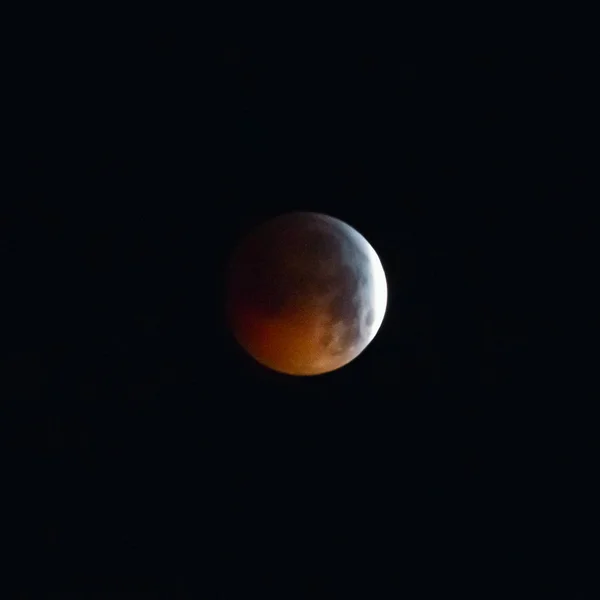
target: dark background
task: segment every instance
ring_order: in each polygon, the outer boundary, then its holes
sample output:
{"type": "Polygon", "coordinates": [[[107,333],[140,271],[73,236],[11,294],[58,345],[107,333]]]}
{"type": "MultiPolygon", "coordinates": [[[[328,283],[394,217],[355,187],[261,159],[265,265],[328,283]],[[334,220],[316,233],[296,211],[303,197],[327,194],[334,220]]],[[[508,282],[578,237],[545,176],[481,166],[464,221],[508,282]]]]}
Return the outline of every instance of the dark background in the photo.
{"type": "Polygon", "coordinates": [[[435,26],[414,30],[410,19],[324,23],[309,34],[295,18],[279,16],[289,26],[257,31],[259,16],[218,27],[201,18],[114,19],[106,28],[87,14],[66,35],[51,35],[21,51],[28,66],[22,104],[28,126],[20,138],[27,166],[5,241],[10,254],[8,296],[14,300],[7,371],[17,423],[15,465],[26,486],[27,529],[22,556],[33,566],[23,580],[46,592],[89,598],[162,593],[164,598],[346,597],[351,589],[364,598],[422,597],[471,589],[484,596],[526,576],[534,591],[559,577],[547,564],[573,524],[553,511],[577,478],[573,442],[584,454],[590,439],[575,433],[581,423],[564,411],[577,386],[556,365],[556,310],[570,269],[561,250],[575,238],[564,215],[571,168],[569,74],[559,36],[546,40],[527,26],[510,34],[483,14],[485,25],[450,34],[441,16],[435,26]],[[388,278],[389,306],[379,334],[359,358],[338,372],[311,378],[290,378],[258,367],[235,343],[223,319],[223,267],[236,240],[258,222],[290,210],[312,210],[337,216],[359,230],[378,251],[388,278]]]}

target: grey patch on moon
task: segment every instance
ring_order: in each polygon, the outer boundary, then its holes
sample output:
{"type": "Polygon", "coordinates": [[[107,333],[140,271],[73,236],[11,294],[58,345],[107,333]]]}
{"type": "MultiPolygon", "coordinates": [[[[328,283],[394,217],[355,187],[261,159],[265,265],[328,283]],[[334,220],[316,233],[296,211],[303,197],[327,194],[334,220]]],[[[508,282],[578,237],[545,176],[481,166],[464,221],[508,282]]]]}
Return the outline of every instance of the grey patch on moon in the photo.
{"type": "Polygon", "coordinates": [[[371,284],[369,277],[365,274],[370,272],[370,265],[366,254],[354,248],[346,249],[344,256],[344,264],[339,267],[335,285],[331,286],[337,291],[328,304],[327,310],[330,317],[327,333],[323,335],[321,341],[328,353],[334,356],[345,355],[362,349],[370,338],[370,331],[375,319],[375,314],[369,303],[371,284]],[[369,307],[365,315],[365,307],[369,307]]]}

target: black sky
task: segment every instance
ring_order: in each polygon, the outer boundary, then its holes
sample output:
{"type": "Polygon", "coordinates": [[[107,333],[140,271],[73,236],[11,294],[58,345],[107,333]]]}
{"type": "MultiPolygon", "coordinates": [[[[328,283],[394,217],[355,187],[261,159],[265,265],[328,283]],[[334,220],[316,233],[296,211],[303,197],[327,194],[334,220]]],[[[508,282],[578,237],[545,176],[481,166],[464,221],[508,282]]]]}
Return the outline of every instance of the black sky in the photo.
{"type": "Polygon", "coordinates": [[[560,381],[549,395],[540,386],[549,363],[532,346],[552,354],[551,310],[541,290],[556,272],[555,228],[568,178],[567,119],[555,117],[566,86],[561,62],[528,36],[506,39],[500,32],[422,37],[406,25],[398,32],[342,28],[307,37],[299,27],[262,37],[245,25],[195,33],[191,22],[156,22],[84,28],[35,52],[26,109],[36,126],[25,144],[27,167],[21,202],[6,237],[16,280],[14,334],[7,363],[16,401],[18,458],[31,474],[33,542],[25,544],[24,556],[40,558],[35,585],[51,593],[162,593],[165,598],[348,597],[343,589],[361,590],[361,598],[427,597],[460,589],[493,589],[507,572],[517,579],[539,568],[540,548],[550,548],[559,524],[549,531],[544,501],[558,475],[571,469],[560,441],[571,433],[557,429],[564,400],[560,381]],[[378,251],[388,278],[389,308],[378,336],[359,358],[340,371],[316,378],[292,378],[263,370],[238,348],[223,323],[223,267],[238,237],[267,218],[292,210],[314,210],[340,218],[359,230],[378,251]]]}

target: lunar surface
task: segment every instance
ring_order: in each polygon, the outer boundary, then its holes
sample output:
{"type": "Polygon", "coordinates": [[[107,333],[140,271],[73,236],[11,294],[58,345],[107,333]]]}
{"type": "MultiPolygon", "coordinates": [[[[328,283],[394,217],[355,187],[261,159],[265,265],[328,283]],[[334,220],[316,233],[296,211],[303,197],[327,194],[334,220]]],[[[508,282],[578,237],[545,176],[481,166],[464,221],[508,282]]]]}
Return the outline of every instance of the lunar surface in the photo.
{"type": "Polygon", "coordinates": [[[296,212],[277,217],[263,224],[242,240],[232,256],[227,283],[227,312],[233,334],[241,346],[261,364],[274,370],[292,375],[316,375],[336,370],[356,358],[372,340],[382,323],[387,303],[387,287],[385,275],[379,257],[364,237],[349,225],[335,218],[318,213],[296,212]]]}

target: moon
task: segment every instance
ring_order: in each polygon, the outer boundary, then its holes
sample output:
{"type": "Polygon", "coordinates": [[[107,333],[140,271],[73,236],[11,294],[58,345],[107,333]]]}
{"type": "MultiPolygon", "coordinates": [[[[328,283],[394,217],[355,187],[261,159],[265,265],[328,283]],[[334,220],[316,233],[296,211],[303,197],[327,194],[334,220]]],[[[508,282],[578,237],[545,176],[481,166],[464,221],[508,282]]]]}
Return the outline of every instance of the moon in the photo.
{"type": "Polygon", "coordinates": [[[227,276],[227,316],[233,335],[244,350],[262,365],[281,373],[302,376],[323,374],[341,368],[357,357],[374,338],[382,323],[387,305],[387,282],[381,262],[375,250],[357,230],[339,219],[323,214],[311,212],[293,212],[276,217],[258,227],[241,241],[232,255],[227,276]]]}

